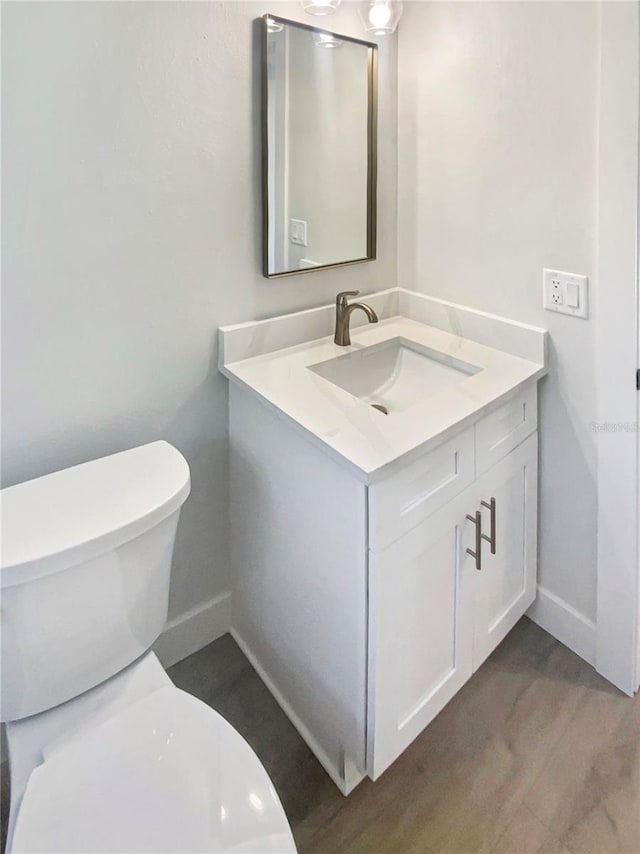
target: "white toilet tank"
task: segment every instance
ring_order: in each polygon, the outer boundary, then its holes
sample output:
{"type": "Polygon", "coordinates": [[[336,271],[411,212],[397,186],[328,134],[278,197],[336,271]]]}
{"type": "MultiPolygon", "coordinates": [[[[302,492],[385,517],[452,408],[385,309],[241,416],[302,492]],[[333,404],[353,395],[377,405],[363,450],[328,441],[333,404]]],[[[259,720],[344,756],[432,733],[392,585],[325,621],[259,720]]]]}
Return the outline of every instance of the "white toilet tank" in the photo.
{"type": "Polygon", "coordinates": [[[188,464],[177,449],[162,440],[3,489],[0,494],[1,529],[0,558],[2,673],[1,721],[12,721],[44,711],[79,695],[114,675],[144,653],[160,634],[166,622],[172,553],[180,509],[191,489],[188,464]]]}

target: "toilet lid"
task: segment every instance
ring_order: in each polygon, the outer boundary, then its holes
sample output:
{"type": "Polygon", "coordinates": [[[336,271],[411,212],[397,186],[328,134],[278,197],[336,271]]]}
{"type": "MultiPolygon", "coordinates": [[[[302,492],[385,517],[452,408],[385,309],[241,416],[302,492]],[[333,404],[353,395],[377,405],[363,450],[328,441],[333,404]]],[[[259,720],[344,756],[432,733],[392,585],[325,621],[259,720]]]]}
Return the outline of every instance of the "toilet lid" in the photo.
{"type": "Polygon", "coordinates": [[[286,816],[268,775],[247,743],[220,715],[200,701],[173,686],[163,687],[102,724],[46,751],[45,761],[32,772],[18,815],[11,847],[12,852],[110,852],[258,852],[262,854],[296,852],[286,816]]]}

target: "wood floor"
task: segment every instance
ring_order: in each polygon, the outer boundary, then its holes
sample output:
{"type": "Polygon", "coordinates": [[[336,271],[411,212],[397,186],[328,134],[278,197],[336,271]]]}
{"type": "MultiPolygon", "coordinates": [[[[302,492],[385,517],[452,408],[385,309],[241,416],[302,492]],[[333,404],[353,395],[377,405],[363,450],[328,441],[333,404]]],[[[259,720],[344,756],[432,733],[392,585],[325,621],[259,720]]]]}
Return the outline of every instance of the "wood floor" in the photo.
{"type": "Polygon", "coordinates": [[[597,675],[591,667],[525,618],[431,725],[375,784],[366,779],[347,799],[339,793],[228,635],[170,670],[175,683],[199,696],[223,714],[250,742],[272,777],[288,816],[301,854],[361,852],[495,852],[518,854],[529,852],[625,852],[640,853],[640,695],[631,701],[597,675]]]}
{"type": "Polygon", "coordinates": [[[279,792],[301,854],[357,852],[384,854],[396,852],[500,852],[506,854],[537,852],[626,852],[640,854],[640,695],[631,701],[604,681],[585,663],[525,618],[431,725],[375,784],[366,779],[347,799],[339,793],[228,634],[169,670],[173,682],[216,708],[243,734],[261,759],[279,792]]]}

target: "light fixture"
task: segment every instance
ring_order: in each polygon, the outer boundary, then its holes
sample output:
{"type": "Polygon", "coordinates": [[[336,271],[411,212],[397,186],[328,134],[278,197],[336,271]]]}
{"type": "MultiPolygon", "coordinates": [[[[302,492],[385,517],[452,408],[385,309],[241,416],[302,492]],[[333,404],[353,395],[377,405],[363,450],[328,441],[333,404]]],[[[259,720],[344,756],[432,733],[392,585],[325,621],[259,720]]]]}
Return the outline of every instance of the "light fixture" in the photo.
{"type": "Polygon", "coordinates": [[[310,14],[319,16],[332,14],[337,9],[341,2],[341,0],[301,0],[303,9],[310,14]]]}
{"type": "Polygon", "coordinates": [[[358,11],[366,32],[378,35],[384,35],[394,33],[402,14],[403,4],[400,0],[368,0],[359,4],[358,11]]]}
{"type": "Polygon", "coordinates": [[[330,33],[319,32],[314,34],[314,42],[316,46],[326,49],[336,49],[342,46],[343,43],[341,39],[330,33]]]}
{"type": "Polygon", "coordinates": [[[267,31],[270,33],[277,33],[282,31],[285,25],[271,17],[267,17],[267,31]]]}

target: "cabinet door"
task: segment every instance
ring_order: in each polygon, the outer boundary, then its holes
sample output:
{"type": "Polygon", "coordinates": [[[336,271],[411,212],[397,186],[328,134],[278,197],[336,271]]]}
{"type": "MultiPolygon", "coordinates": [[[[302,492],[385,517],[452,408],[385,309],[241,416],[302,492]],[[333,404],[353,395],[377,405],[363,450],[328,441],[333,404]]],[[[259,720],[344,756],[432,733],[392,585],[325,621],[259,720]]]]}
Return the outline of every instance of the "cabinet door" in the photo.
{"type": "Polygon", "coordinates": [[[491,553],[490,544],[483,539],[481,568],[475,588],[473,666],[475,670],[508,633],[534,600],[536,592],[537,558],[537,432],[484,474],[477,483],[478,506],[482,509],[482,532],[489,537],[491,529],[491,510],[479,502],[491,503],[491,498],[495,499],[495,554],[491,553]]]}
{"type": "Polygon", "coordinates": [[[475,567],[465,548],[473,546],[474,526],[466,520],[466,512],[471,513],[475,493],[469,490],[432,514],[420,525],[380,552],[369,551],[369,627],[367,772],[375,780],[431,721],[471,675],[473,634],[472,608],[475,567]]]}

